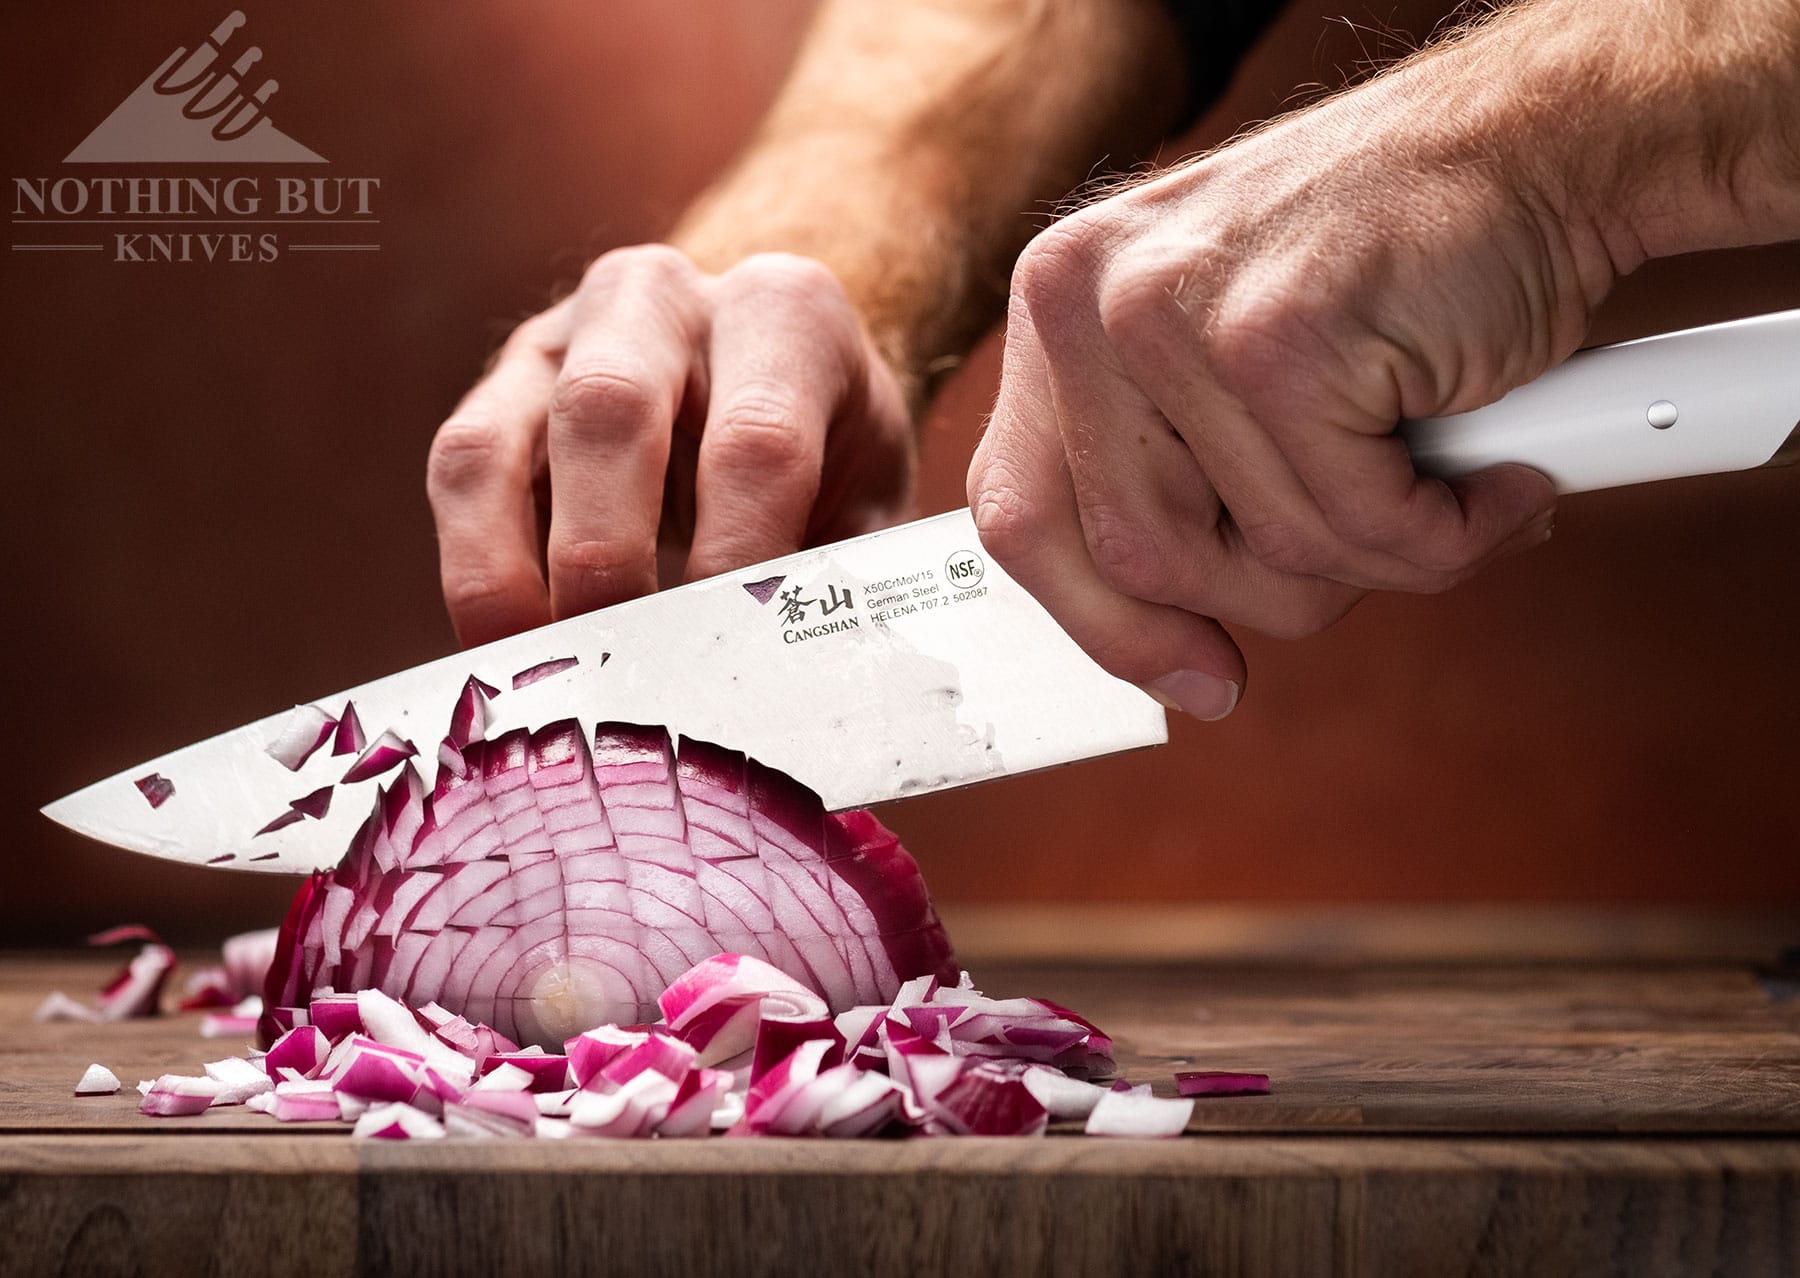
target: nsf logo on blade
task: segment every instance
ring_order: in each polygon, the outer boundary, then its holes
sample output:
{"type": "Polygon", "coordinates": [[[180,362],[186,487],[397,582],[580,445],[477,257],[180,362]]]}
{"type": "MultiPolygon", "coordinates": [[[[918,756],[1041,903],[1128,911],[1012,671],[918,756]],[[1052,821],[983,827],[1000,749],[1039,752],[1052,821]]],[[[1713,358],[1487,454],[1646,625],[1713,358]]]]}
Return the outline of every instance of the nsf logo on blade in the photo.
{"type": "Polygon", "coordinates": [[[981,582],[985,572],[985,562],[978,553],[968,550],[959,550],[951,555],[945,562],[944,570],[947,581],[958,590],[972,589],[981,582]]]}

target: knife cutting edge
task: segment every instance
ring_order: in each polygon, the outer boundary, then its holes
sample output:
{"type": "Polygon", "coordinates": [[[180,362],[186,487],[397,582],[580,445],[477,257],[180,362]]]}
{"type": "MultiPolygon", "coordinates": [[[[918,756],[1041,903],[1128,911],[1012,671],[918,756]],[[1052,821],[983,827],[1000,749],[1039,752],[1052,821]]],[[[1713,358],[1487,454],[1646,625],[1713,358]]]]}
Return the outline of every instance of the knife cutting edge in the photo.
{"type": "MultiPolygon", "coordinates": [[[[428,757],[446,731],[449,711],[471,675],[502,691],[490,707],[489,735],[569,717],[645,722],[740,750],[811,785],[833,810],[928,793],[1165,742],[1164,711],[1146,693],[1103,672],[982,549],[966,509],[811,550],[519,634],[308,703],[334,717],[349,703],[373,734],[389,730],[428,757]],[[513,676],[536,669],[556,672],[514,688],[513,676]]],[[[1534,466],[1568,492],[1770,465],[1800,459],[1800,309],[1586,350],[1491,405],[1460,415],[1400,423],[1400,432],[1421,472],[1447,478],[1507,461],[1534,466]]],[[[45,807],[46,815],[90,837],[172,860],[290,873],[334,865],[369,809],[371,782],[343,782],[348,760],[320,749],[293,771],[268,754],[296,712],[284,711],[119,773],[45,807]],[[328,810],[258,834],[302,798],[334,793],[328,810]]]]}

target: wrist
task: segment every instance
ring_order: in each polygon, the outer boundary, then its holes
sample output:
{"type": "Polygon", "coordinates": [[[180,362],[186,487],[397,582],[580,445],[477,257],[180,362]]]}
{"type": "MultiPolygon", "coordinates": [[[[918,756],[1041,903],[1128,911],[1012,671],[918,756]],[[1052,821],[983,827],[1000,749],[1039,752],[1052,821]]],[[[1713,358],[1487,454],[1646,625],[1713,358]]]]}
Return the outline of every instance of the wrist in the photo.
{"type": "Polygon", "coordinates": [[[1542,0],[1520,6],[1448,51],[1459,83],[1475,86],[1474,102],[1563,233],[1603,251],[1615,275],[1629,272],[1647,258],[1782,239],[1800,234],[1800,5],[1791,0],[1605,0],[1542,0]]]}
{"type": "Polygon", "coordinates": [[[966,280],[970,252],[941,192],[948,178],[926,172],[918,154],[879,162],[859,137],[822,131],[787,137],[752,151],[685,214],[668,238],[706,272],[722,272],[756,252],[788,252],[815,259],[832,270],[856,310],[874,347],[902,382],[912,409],[923,407],[929,370],[946,318],[968,307],[966,280]]]}

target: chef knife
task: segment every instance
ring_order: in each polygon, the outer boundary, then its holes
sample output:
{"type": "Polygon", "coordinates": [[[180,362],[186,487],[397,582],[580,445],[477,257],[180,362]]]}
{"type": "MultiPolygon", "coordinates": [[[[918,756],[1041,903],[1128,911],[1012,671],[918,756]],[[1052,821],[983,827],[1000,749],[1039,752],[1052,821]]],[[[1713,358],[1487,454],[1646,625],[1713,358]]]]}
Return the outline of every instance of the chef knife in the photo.
{"type": "MultiPolygon", "coordinates": [[[[488,707],[487,735],[567,717],[645,722],[731,746],[805,781],[835,810],[907,797],[1165,742],[1163,708],[1092,663],[1023,589],[982,553],[969,511],[937,516],[611,607],[470,650],[309,703],[334,718],[351,705],[372,734],[389,729],[419,751],[426,768],[471,675],[500,690],[488,707]]],[[[1493,404],[1463,415],[1402,423],[1401,431],[1421,472],[1448,477],[1506,461],[1536,466],[1567,492],[1792,461],[1800,443],[1800,310],[1587,350],[1493,404]]],[[[293,771],[270,755],[299,708],[254,722],[100,781],[43,809],[62,824],[103,841],[170,859],[284,873],[333,865],[369,809],[374,780],[343,781],[352,760],[320,748],[293,771]],[[330,808],[259,834],[297,799],[329,792],[330,808]]]]}

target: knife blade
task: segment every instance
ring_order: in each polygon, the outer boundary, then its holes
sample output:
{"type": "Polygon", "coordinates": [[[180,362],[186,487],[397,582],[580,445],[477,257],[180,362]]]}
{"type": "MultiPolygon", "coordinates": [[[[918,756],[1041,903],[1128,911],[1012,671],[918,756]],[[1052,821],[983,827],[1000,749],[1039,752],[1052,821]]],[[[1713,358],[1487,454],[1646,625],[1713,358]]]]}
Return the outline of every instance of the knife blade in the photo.
{"type": "MultiPolygon", "coordinates": [[[[449,656],[309,703],[333,718],[350,702],[371,738],[386,728],[416,745],[428,770],[459,693],[471,674],[502,690],[490,704],[487,736],[567,718],[648,723],[740,750],[811,785],[833,811],[937,791],[1166,742],[1165,711],[1151,696],[1101,671],[1019,585],[982,552],[969,511],[962,509],[645,597],[449,656]],[[568,656],[575,665],[515,689],[513,674],[568,656]]],[[[370,809],[376,785],[398,774],[344,784],[351,759],[320,748],[295,772],[267,753],[289,721],[290,709],[125,770],[43,808],[52,819],[103,842],[182,862],[294,874],[335,864],[370,809]],[[293,800],[334,785],[326,814],[259,835],[293,800]],[[173,786],[155,807],[136,783],[154,773],[173,786]]]]}
{"type": "MultiPolygon", "coordinates": [[[[966,509],[906,525],[581,616],[403,672],[311,703],[330,714],[351,701],[370,728],[390,727],[430,752],[468,675],[506,689],[512,671],[567,655],[578,665],[494,701],[490,734],[567,717],[650,722],[739,749],[810,784],[833,810],[921,794],[1165,742],[1162,707],[1095,666],[1017,584],[983,555],[966,509]]],[[[1401,422],[1398,430],[1422,473],[1448,478],[1507,461],[1534,466],[1568,492],[1792,462],[1800,457],[1800,309],[1585,350],[1492,404],[1465,414],[1401,422]]],[[[256,835],[294,799],[339,781],[346,761],[320,752],[293,774],[265,753],[287,722],[287,711],[135,767],[45,807],[47,816],[94,838],[173,860],[293,873],[334,864],[368,807],[369,782],[340,785],[327,815],[256,835]],[[175,786],[167,801],[153,808],[135,782],[155,773],[175,786]]]]}

